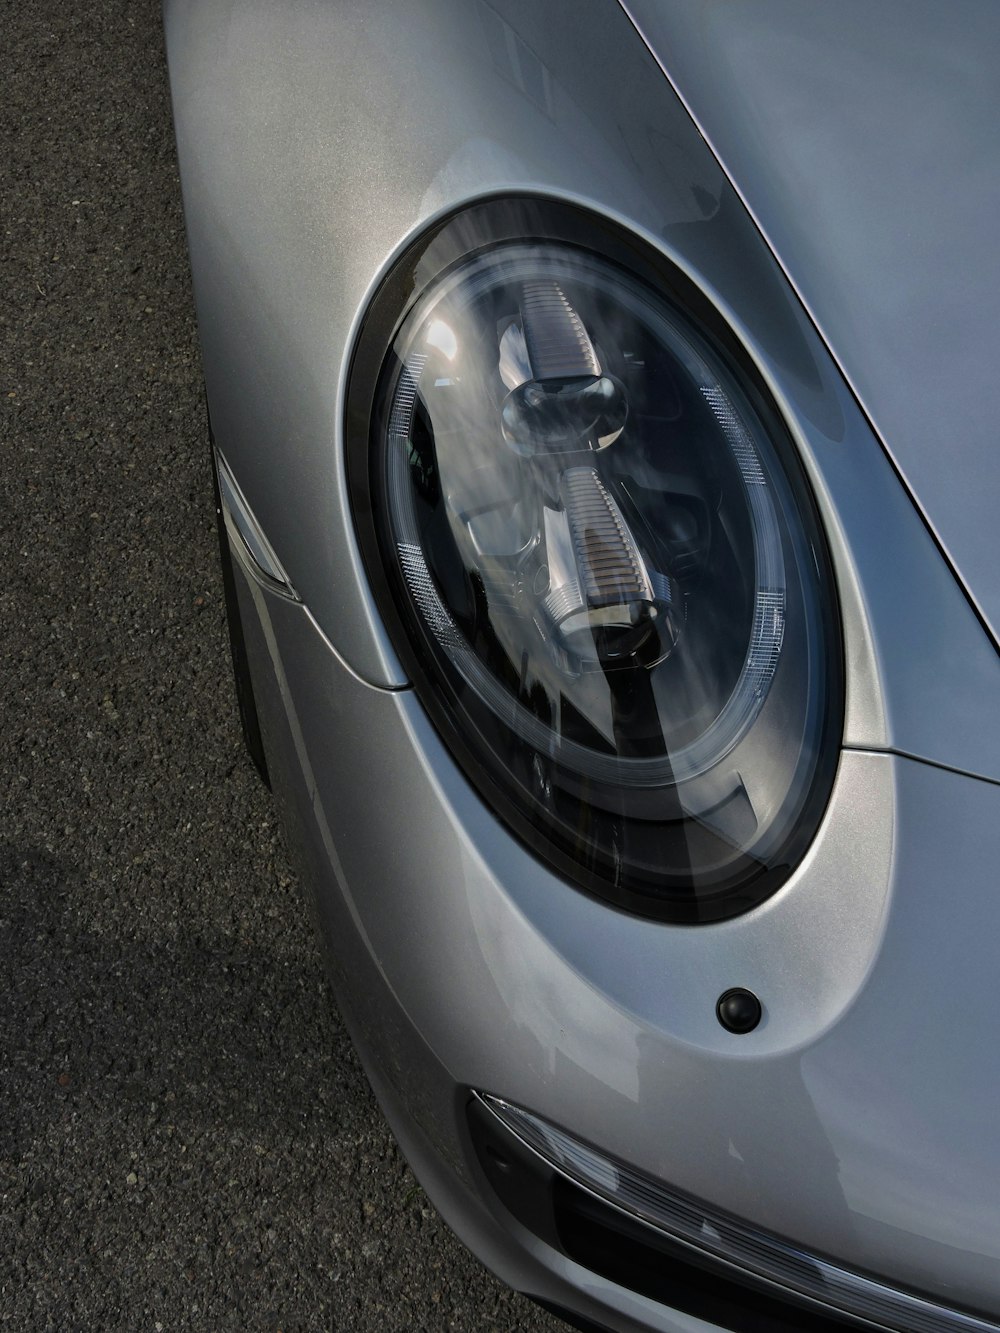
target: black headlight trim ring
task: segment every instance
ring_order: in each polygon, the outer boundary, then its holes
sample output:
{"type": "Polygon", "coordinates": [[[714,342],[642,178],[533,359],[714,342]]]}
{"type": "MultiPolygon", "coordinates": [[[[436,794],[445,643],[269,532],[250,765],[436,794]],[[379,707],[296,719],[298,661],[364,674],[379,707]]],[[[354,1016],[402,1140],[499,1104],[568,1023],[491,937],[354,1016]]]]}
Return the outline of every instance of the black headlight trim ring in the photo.
{"type": "Polygon", "coordinates": [[[536,196],[502,196],[481,200],[438,221],[404,251],[374,295],[360,327],[350,366],[346,410],[346,464],[351,507],[365,568],[391,640],[424,708],[447,748],[486,806],[544,863],[570,883],[610,905],[642,917],[680,924],[697,924],[733,918],[764,902],[786,882],[811,844],[828,804],[840,755],[844,710],[844,653],[836,583],[819,512],[795,444],[754,363],[718,310],[680,269],[614,221],[566,203],[536,196]],[[576,248],[619,267],[653,288],[694,325],[731,371],[767,431],[797,505],[819,538],[809,547],[824,594],[823,632],[828,651],[826,704],[812,780],[794,833],[787,839],[780,863],[743,870],[739,884],[724,885],[710,897],[664,900],[620,886],[582,866],[572,851],[545,833],[495,779],[453,721],[442,699],[440,672],[429,665],[419,645],[422,628],[408,607],[408,591],[396,568],[386,565],[379,538],[378,496],[374,476],[378,390],[388,349],[427,287],[471,259],[502,244],[532,242],[576,248]]]}

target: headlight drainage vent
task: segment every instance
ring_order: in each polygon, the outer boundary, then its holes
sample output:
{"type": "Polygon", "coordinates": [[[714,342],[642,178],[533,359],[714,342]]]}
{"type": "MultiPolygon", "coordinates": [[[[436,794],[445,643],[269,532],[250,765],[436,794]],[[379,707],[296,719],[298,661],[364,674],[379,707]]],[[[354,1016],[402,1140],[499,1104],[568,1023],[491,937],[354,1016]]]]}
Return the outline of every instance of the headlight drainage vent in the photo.
{"type": "Polygon", "coordinates": [[[750,991],[744,988],[732,988],[723,993],[716,1006],[717,1017],[724,1028],[735,1034],[746,1034],[757,1027],[762,1016],[762,1007],[758,998],[750,991]]]}

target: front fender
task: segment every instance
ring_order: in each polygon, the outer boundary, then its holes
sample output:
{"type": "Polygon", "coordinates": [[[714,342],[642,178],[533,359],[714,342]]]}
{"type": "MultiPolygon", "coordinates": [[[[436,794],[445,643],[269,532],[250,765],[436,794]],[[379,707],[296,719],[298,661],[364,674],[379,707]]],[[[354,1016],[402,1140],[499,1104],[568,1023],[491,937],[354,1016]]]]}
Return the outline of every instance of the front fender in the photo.
{"type": "Polygon", "coordinates": [[[610,0],[422,0],[367,0],[363,5],[321,0],[166,0],[165,19],[179,157],[208,394],[217,440],[250,506],[296,589],[339,654],[364,681],[391,688],[405,679],[374,607],[354,533],[344,481],[343,402],[353,340],[368,301],[397,254],[428,223],[476,198],[507,192],[545,193],[613,216],[686,270],[740,335],[787,417],[814,483],[834,557],[845,624],[849,684],[845,739],[849,745],[898,750],[969,772],[1000,777],[1000,709],[984,717],[980,702],[998,691],[1000,663],[780,269],[693,122],[618,4],[610,0]]]}

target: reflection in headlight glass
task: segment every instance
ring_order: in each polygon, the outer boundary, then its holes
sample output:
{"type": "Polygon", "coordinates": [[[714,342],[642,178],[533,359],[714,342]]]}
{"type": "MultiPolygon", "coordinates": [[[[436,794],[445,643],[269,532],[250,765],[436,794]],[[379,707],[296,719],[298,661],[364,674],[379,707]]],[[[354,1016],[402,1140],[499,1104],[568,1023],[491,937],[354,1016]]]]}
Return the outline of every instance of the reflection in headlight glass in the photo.
{"type": "Polygon", "coordinates": [[[423,660],[453,726],[522,810],[586,872],[618,888],[690,906],[692,918],[727,914],[708,905],[780,860],[808,796],[826,703],[826,658],[816,548],[770,436],[729,365],[699,329],[648,285],[588,253],[554,244],[510,244],[450,269],[417,303],[400,329],[382,378],[377,464],[384,507],[383,547],[397,571],[423,660]]]}

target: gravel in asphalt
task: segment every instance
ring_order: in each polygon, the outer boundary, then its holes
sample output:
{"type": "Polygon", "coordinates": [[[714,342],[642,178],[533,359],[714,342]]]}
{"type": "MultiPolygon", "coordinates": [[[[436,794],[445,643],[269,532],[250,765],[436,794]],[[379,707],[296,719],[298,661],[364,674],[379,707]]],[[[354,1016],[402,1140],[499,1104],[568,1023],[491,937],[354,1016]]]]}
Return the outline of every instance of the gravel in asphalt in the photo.
{"type": "Polygon", "coordinates": [[[335,1009],[271,806],[242,749],[233,697],[214,529],[202,393],[158,9],[153,0],[5,5],[0,53],[0,215],[3,236],[0,385],[4,573],[0,589],[0,652],[5,706],[0,741],[0,1251],[0,1325],[19,1330],[453,1330],[554,1333],[562,1326],[493,1280],[449,1233],[411,1176],[377,1108],[335,1009]]]}

